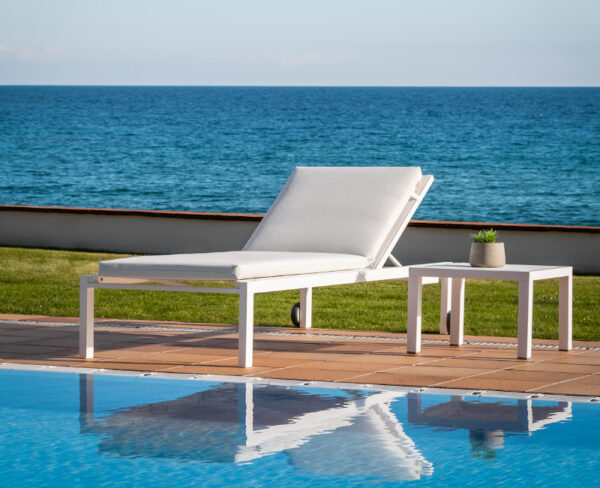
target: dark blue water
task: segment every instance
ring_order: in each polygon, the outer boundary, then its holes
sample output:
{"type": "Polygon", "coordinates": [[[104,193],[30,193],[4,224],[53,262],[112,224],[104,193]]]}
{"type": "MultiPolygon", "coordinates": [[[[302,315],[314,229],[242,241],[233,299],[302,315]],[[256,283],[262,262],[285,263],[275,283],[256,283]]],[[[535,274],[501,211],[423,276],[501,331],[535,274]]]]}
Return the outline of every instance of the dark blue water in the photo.
{"type": "Polygon", "coordinates": [[[600,425],[599,404],[577,402],[409,393],[257,384],[220,383],[203,381],[23,371],[0,371],[0,440],[2,446],[0,488],[127,487],[156,488],[205,487],[285,487],[293,488],[366,487],[391,488],[401,486],[428,487],[598,487],[600,448],[596,434],[600,425]]]}
{"type": "Polygon", "coordinates": [[[600,88],[354,88],[178,87],[0,87],[0,204],[42,205],[258,213],[266,210],[293,168],[298,165],[418,165],[437,180],[415,218],[438,220],[481,221],[584,225],[600,225],[600,88]]]}

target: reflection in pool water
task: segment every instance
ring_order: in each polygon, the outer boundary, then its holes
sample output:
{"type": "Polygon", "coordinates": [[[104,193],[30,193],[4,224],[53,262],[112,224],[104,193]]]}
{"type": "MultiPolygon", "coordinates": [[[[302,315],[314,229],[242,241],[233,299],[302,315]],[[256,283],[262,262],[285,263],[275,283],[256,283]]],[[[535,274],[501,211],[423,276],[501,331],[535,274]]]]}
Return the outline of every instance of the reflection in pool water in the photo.
{"type": "Polygon", "coordinates": [[[464,396],[452,395],[449,402],[444,402],[433,405],[423,410],[421,404],[421,394],[409,393],[407,409],[409,423],[452,429],[464,429],[469,431],[469,440],[471,444],[474,456],[489,457],[496,457],[495,450],[503,447],[504,431],[530,434],[550,423],[569,420],[571,416],[571,402],[558,402],[553,405],[535,405],[531,399],[517,399],[510,403],[500,401],[482,402],[474,399],[465,400],[464,396]]]}
{"type": "MultiPolygon", "coordinates": [[[[80,375],[81,432],[100,434],[99,450],[125,456],[163,457],[221,463],[240,463],[278,452],[286,452],[294,466],[327,475],[375,476],[395,480],[414,480],[433,473],[432,464],[425,460],[390,409],[390,402],[405,393],[342,390],[326,395],[277,386],[248,383],[223,383],[213,388],[176,399],[120,409],[98,420],[93,417],[93,375],[80,375]],[[378,456],[364,456],[370,452],[378,456]]],[[[509,404],[501,401],[483,402],[454,395],[448,401],[422,408],[421,393],[407,394],[407,419],[410,423],[442,428],[468,430],[473,456],[496,457],[496,449],[503,447],[504,431],[530,433],[552,422],[568,420],[571,414],[570,402],[535,406],[531,399],[518,399],[509,404]]]]}
{"type": "Polygon", "coordinates": [[[404,394],[389,392],[367,392],[341,390],[325,395],[300,389],[249,383],[224,383],[210,389],[172,400],[121,409],[95,421],[93,414],[93,376],[81,375],[81,432],[100,434],[99,450],[125,456],[162,457],[222,463],[241,463],[279,452],[285,452],[294,466],[327,475],[374,476],[396,480],[413,480],[432,473],[431,464],[423,458],[390,409],[390,402],[404,394]],[[377,452],[377,457],[365,456],[365,452],[377,452]]]}
{"type": "Polygon", "coordinates": [[[561,486],[567,481],[579,486],[595,484],[600,467],[600,446],[595,435],[600,425],[599,405],[577,402],[412,393],[398,389],[390,391],[299,386],[279,386],[261,383],[233,383],[107,375],[0,370],[0,473],[0,486],[126,486],[155,487],[208,486],[212,487],[281,485],[286,487],[371,486],[373,482],[385,487],[410,482],[423,486],[482,486],[495,484],[561,486]]]}

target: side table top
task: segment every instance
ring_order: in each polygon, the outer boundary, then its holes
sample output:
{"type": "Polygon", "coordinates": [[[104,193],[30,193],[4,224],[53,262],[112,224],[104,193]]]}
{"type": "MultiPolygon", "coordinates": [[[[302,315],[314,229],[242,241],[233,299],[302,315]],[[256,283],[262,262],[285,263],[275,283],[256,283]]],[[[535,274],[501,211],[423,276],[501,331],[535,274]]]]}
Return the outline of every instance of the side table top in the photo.
{"type": "Polygon", "coordinates": [[[517,264],[507,264],[503,267],[499,268],[491,268],[473,267],[468,263],[441,262],[409,266],[409,276],[425,276],[467,278],[483,278],[494,279],[517,280],[527,277],[534,279],[543,279],[572,275],[572,266],[566,266],[537,265],[517,264]]]}

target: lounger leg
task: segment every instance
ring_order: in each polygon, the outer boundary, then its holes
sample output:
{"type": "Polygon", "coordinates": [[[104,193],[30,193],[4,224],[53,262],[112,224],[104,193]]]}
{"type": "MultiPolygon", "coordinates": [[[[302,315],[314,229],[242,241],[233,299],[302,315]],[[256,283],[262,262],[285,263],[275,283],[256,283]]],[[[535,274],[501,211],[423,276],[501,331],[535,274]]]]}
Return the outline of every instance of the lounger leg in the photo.
{"type": "Polygon", "coordinates": [[[254,299],[254,294],[247,284],[243,283],[241,286],[239,298],[239,340],[238,361],[239,367],[247,368],[252,366],[253,354],[253,333],[254,299]]]}
{"type": "Polygon", "coordinates": [[[312,328],[312,288],[304,288],[300,290],[300,328],[312,328]]]}
{"type": "Polygon", "coordinates": [[[422,277],[418,276],[409,276],[408,295],[408,306],[407,329],[407,353],[420,353],[421,349],[421,337],[422,315],[422,277]]]}
{"type": "Polygon", "coordinates": [[[89,286],[89,276],[85,275],[80,277],[80,319],[79,342],[79,352],[81,358],[93,358],[94,354],[94,288],[89,286]]]}
{"type": "Polygon", "coordinates": [[[450,329],[451,305],[452,278],[441,278],[441,293],[440,316],[440,325],[439,323],[440,334],[448,334],[450,329]]]}

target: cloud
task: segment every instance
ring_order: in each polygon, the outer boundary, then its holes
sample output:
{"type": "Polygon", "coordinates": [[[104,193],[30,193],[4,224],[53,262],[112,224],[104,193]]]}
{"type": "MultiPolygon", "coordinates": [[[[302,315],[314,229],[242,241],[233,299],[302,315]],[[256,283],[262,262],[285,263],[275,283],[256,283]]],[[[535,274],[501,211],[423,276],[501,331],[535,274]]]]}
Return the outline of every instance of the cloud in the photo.
{"type": "Polygon", "coordinates": [[[0,44],[0,56],[6,57],[20,61],[36,61],[51,62],[60,61],[73,58],[72,54],[64,51],[52,48],[47,48],[35,49],[28,47],[23,47],[15,48],[0,44]]]}

